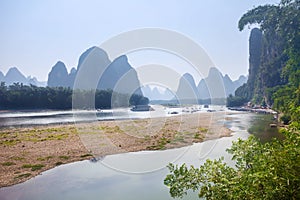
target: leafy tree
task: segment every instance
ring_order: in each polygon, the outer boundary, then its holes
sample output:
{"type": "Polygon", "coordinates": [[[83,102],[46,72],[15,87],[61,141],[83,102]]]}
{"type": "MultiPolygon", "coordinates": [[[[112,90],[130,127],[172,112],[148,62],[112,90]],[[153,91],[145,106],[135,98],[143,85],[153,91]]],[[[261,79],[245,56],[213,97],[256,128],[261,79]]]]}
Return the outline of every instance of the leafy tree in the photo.
{"type": "Polygon", "coordinates": [[[113,94],[112,90],[97,90],[95,96],[95,107],[98,108],[111,108],[111,102],[112,92],[113,94]]]}
{"type": "Polygon", "coordinates": [[[149,104],[149,100],[148,98],[141,95],[135,94],[133,94],[130,98],[130,99],[129,101],[131,105],[145,105],[149,104]]]}
{"type": "Polygon", "coordinates": [[[238,107],[243,105],[247,102],[246,99],[245,99],[242,97],[238,96],[234,96],[230,94],[227,99],[226,107],[227,106],[228,107],[238,107]]]}
{"type": "Polygon", "coordinates": [[[254,136],[250,136],[247,140],[239,140],[233,143],[232,147],[226,151],[233,155],[232,159],[236,161],[235,167],[228,166],[223,160],[223,158],[216,160],[208,160],[198,168],[192,166],[189,168],[184,164],[180,166],[169,164],[170,174],[165,178],[164,182],[170,189],[170,193],[172,197],[183,197],[187,192],[187,190],[199,191],[199,197],[205,197],[208,199],[294,199],[300,199],[300,133],[298,129],[296,133],[291,127],[291,129],[282,131],[286,138],[282,141],[276,139],[264,144],[259,141],[254,136]]]}
{"type": "Polygon", "coordinates": [[[6,87],[5,82],[1,82],[0,87],[0,98],[1,96],[0,101],[0,105],[5,105],[7,104],[6,100],[7,102],[7,96],[6,96],[7,94],[6,93],[7,89],[7,85],[6,87]]]}

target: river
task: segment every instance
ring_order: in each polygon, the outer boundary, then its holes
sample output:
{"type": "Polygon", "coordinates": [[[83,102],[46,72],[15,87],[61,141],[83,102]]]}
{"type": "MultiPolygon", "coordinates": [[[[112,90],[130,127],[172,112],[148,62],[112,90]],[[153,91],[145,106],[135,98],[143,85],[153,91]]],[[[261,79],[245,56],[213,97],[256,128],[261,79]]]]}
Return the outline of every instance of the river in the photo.
{"type": "MultiPolygon", "coordinates": [[[[183,109],[179,107],[171,108],[167,108],[163,106],[155,105],[151,106],[156,110],[149,112],[134,112],[130,110],[130,108],[109,109],[99,110],[68,110],[64,111],[58,110],[24,110],[22,111],[18,110],[0,111],[0,128],[11,127],[27,126],[38,125],[61,124],[79,122],[99,121],[104,120],[114,120],[133,119],[137,119],[159,117],[163,117],[172,116],[175,114],[170,114],[176,112],[177,115],[191,113],[192,109],[199,112],[207,112],[208,109],[202,108],[199,106],[191,106],[183,109]]],[[[210,106],[210,108],[216,111],[223,110],[223,106],[210,106]]]]}
{"type": "MultiPolygon", "coordinates": [[[[232,137],[226,137],[201,143],[197,143],[187,147],[161,151],[145,151],[113,155],[104,157],[95,162],[87,160],[59,166],[55,168],[44,172],[40,175],[23,183],[4,188],[0,188],[0,199],[3,200],[53,200],[77,200],[85,199],[92,200],[121,200],[135,200],[172,199],[169,194],[168,188],[164,186],[163,181],[168,171],[165,166],[170,162],[177,164],[187,163],[189,165],[200,166],[207,158],[214,159],[223,156],[225,160],[228,164],[233,165],[231,157],[225,150],[231,146],[231,142],[239,138],[246,138],[249,136],[248,129],[265,140],[278,134],[274,128],[267,132],[268,136],[261,135],[256,131],[268,127],[272,116],[250,113],[234,112],[227,116],[226,126],[234,131],[232,137]]],[[[197,194],[190,192],[184,199],[198,199],[197,194]]]]}

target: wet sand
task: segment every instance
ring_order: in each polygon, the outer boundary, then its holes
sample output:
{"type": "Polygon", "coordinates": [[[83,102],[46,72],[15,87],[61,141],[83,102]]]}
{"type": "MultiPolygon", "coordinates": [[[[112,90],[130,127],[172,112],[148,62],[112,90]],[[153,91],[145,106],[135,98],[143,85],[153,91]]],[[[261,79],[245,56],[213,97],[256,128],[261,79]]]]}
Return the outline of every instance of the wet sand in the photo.
{"type": "Polygon", "coordinates": [[[58,125],[38,126],[23,128],[6,128],[0,130],[0,187],[8,186],[23,182],[39,174],[44,171],[60,165],[77,161],[89,159],[96,157],[120,153],[147,150],[159,150],[182,147],[195,143],[231,135],[231,131],[222,124],[226,119],[225,112],[214,112],[212,113],[197,113],[161,118],[157,118],[133,120],[103,121],[86,123],[58,125]]]}

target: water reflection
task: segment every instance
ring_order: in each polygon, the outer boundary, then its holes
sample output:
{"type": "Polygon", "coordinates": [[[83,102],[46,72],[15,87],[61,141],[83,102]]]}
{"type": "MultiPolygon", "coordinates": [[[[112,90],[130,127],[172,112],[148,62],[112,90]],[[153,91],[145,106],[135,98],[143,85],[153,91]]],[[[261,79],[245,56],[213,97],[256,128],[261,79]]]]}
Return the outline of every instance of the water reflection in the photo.
{"type": "MultiPolygon", "coordinates": [[[[253,130],[254,134],[266,139],[275,136],[270,132],[261,135],[257,133],[261,130],[269,130],[265,127],[269,125],[268,116],[249,113],[234,112],[227,115],[224,123],[234,131],[233,136],[217,139],[195,144],[189,147],[182,148],[163,151],[127,153],[103,157],[95,162],[87,161],[77,162],[57,167],[51,170],[44,172],[40,175],[24,183],[9,187],[0,189],[0,199],[7,200],[15,199],[30,200],[48,199],[65,200],[87,199],[92,200],[96,199],[107,200],[135,200],[172,199],[169,194],[168,189],[163,185],[163,181],[168,171],[165,167],[154,172],[147,172],[147,167],[154,165],[159,160],[163,160],[166,156],[179,153],[175,151],[185,151],[184,155],[175,161],[175,164],[187,163],[189,165],[200,166],[207,158],[214,159],[223,156],[226,162],[231,165],[234,165],[229,154],[225,150],[231,146],[231,142],[239,138],[247,138],[249,135],[247,130],[253,130]],[[112,163],[125,169],[127,168],[140,170],[143,173],[133,173],[129,170],[126,172],[107,167],[107,163],[112,163]],[[133,159],[137,156],[142,156],[148,153],[148,160],[139,160],[133,159]]],[[[183,199],[198,199],[197,193],[191,193],[183,199]]]]}
{"type": "Polygon", "coordinates": [[[283,135],[279,133],[279,131],[277,127],[273,127],[269,125],[271,124],[275,124],[277,123],[274,118],[273,115],[266,115],[260,114],[262,115],[256,115],[255,117],[251,118],[250,125],[251,123],[251,127],[247,128],[249,133],[254,135],[260,139],[260,141],[264,143],[265,142],[271,141],[273,137],[274,138],[283,139],[283,135]]]}
{"type": "MultiPolygon", "coordinates": [[[[177,115],[184,114],[189,114],[195,112],[207,112],[208,110],[204,108],[195,110],[193,106],[187,107],[189,112],[180,107],[170,108],[158,105],[152,105],[155,111],[141,112],[134,112],[129,109],[131,108],[106,109],[102,110],[68,110],[64,111],[50,110],[44,110],[6,111],[0,111],[0,128],[7,127],[25,126],[38,125],[59,124],[79,122],[86,122],[108,120],[137,119],[161,117],[175,116],[171,113],[177,112],[177,115]]],[[[216,111],[224,111],[223,106],[212,105],[211,108],[216,111]]]]}

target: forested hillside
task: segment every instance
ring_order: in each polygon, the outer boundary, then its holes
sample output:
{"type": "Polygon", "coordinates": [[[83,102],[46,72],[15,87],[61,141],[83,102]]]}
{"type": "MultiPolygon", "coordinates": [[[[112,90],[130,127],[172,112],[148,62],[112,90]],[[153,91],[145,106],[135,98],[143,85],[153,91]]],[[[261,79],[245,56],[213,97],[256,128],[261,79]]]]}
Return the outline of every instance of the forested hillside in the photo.
{"type": "Polygon", "coordinates": [[[291,105],[295,107],[299,106],[300,99],[300,90],[299,86],[300,78],[300,9],[298,0],[284,0],[278,5],[268,5],[260,6],[249,11],[243,15],[239,22],[239,30],[242,31],[247,25],[259,25],[259,29],[255,28],[251,32],[249,48],[250,55],[249,60],[249,77],[247,83],[236,90],[235,94],[238,98],[243,100],[243,103],[250,101],[254,104],[272,106],[276,109],[283,112],[287,112],[291,105]]]}

